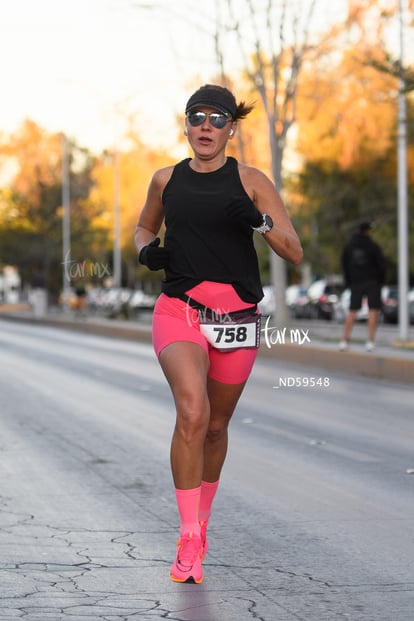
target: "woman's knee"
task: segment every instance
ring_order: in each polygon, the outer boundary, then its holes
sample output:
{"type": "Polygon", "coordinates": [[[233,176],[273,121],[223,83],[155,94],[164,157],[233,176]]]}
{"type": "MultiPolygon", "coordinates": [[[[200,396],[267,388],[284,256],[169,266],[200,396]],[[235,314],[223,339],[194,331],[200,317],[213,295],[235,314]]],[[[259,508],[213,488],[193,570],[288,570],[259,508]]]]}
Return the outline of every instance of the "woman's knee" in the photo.
{"type": "Polygon", "coordinates": [[[223,419],[219,421],[215,420],[212,424],[211,421],[207,430],[206,439],[209,443],[213,444],[222,440],[222,438],[226,436],[230,418],[226,419],[223,419]]]}
{"type": "Polygon", "coordinates": [[[204,390],[200,395],[200,391],[182,389],[175,392],[174,396],[175,400],[177,417],[176,424],[177,429],[183,436],[191,436],[201,432],[205,434],[207,430],[209,417],[209,404],[206,392],[204,390]]]}

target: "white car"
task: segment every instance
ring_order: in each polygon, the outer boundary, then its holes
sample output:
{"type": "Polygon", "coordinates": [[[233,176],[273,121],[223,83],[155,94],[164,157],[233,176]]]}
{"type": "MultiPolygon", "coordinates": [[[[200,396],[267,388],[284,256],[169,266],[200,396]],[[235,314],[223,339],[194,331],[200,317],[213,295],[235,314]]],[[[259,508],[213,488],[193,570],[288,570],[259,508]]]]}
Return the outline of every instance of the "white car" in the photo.
{"type": "MultiPolygon", "coordinates": [[[[350,300],[351,294],[350,289],[345,289],[340,296],[337,302],[334,304],[333,311],[334,320],[340,322],[344,321],[349,311],[350,305],[350,300]]],[[[366,321],[368,318],[368,314],[369,310],[368,305],[367,298],[363,296],[361,308],[356,315],[356,321],[366,321]]]]}
{"type": "Polygon", "coordinates": [[[270,315],[275,312],[276,306],[276,302],[274,292],[272,286],[264,286],[263,289],[264,296],[258,304],[258,309],[262,315],[270,315]]]}
{"type": "MultiPolygon", "coordinates": [[[[263,286],[264,297],[258,304],[259,311],[264,315],[270,315],[274,313],[276,309],[276,300],[272,286],[263,286]]],[[[287,287],[285,294],[286,305],[293,316],[297,316],[292,311],[293,306],[296,304],[299,298],[304,299],[306,296],[306,288],[301,285],[292,285],[287,287]]]]}

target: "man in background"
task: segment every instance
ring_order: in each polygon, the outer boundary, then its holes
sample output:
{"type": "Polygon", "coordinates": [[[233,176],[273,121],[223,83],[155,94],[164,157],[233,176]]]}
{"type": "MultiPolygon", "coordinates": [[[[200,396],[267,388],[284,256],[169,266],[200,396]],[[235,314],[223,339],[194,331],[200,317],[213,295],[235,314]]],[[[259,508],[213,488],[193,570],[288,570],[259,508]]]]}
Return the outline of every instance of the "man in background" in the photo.
{"type": "Polygon", "coordinates": [[[371,239],[372,226],[371,222],[363,222],[359,225],[358,232],[354,234],[344,247],[341,258],[341,266],[344,274],[345,286],[351,290],[350,309],[344,323],[343,339],[340,343],[339,348],[342,352],[348,349],[348,344],[357,312],[361,308],[363,296],[367,298],[369,310],[368,321],[368,339],[366,343],[366,351],[373,351],[375,347],[374,343],[378,317],[378,312],[381,308],[381,289],[385,279],[386,263],[383,253],[379,245],[371,239]]]}

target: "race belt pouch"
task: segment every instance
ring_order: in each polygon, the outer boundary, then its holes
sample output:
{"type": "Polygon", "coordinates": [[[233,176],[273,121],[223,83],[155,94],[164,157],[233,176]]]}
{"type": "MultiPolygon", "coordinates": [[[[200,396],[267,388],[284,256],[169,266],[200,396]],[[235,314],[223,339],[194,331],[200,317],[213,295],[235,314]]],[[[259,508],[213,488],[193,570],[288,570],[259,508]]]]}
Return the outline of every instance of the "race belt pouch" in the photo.
{"type": "Polygon", "coordinates": [[[198,311],[198,315],[200,327],[200,331],[211,345],[217,350],[223,352],[231,352],[240,349],[258,349],[260,345],[261,319],[261,314],[257,312],[257,306],[252,307],[238,311],[220,314],[209,308],[202,305],[187,296],[185,300],[190,306],[198,311]]]}
{"type": "Polygon", "coordinates": [[[210,344],[219,351],[224,352],[231,352],[240,349],[258,349],[260,344],[261,315],[257,313],[253,314],[248,310],[243,317],[235,318],[230,317],[233,313],[219,315],[216,319],[203,316],[203,312],[199,310],[200,330],[210,344]]]}

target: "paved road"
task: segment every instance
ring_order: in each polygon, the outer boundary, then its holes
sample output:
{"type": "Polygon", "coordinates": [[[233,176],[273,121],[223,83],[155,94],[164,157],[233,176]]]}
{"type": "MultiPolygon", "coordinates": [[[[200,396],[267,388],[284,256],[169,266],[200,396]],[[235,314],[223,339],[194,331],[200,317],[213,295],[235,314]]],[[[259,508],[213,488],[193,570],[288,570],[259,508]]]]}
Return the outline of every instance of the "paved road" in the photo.
{"type": "Polygon", "coordinates": [[[168,619],[178,621],[413,621],[414,612],[414,474],[414,418],[411,386],[332,374],[260,358],[232,423],[230,451],[211,523],[210,550],[205,563],[205,579],[202,585],[177,585],[167,579],[177,532],[177,518],[168,463],[169,442],[173,424],[173,410],[169,393],[149,345],[65,331],[54,328],[1,321],[0,334],[0,619],[99,621],[168,619]]]}

